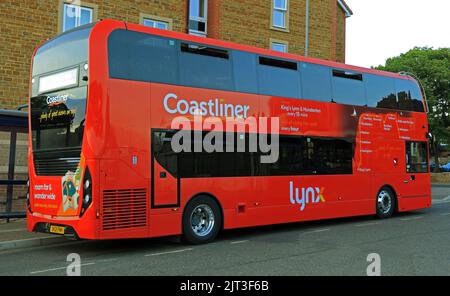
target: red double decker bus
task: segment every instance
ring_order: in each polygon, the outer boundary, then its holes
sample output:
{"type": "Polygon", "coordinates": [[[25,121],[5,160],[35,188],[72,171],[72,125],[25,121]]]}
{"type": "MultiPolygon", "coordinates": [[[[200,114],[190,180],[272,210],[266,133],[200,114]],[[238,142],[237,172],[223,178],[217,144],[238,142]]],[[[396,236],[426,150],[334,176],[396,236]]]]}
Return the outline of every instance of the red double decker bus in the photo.
{"type": "Polygon", "coordinates": [[[30,121],[28,230],[74,236],[85,239],[137,238],[180,235],[192,243],[210,242],[223,229],[373,214],[385,219],[395,213],[431,207],[426,106],[418,83],[412,77],[277,52],[111,20],[106,20],[64,33],[38,47],[33,55],[30,91],[30,121]],[[243,149],[231,152],[200,149],[175,151],[172,144],[180,129],[172,123],[181,116],[193,124],[187,131],[199,134],[188,146],[207,140],[209,130],[194,125],[196,115],[215,118],[222,122],[230,118],[278,118],[279,127],[273,132],[224,130],[214,144],[226,145],[226,135],[237,146],[241,141],[246,148],[251,140],[277,135],[276,156],[272,162],[260,161],[269,151],[243,149]]]}

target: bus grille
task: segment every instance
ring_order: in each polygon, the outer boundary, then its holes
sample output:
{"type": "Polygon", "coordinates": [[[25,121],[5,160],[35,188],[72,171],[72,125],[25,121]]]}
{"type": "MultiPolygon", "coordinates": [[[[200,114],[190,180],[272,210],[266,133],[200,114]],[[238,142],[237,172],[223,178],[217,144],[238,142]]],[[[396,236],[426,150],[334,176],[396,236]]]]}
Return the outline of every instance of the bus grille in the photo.
{"type": "Polygon", "coordinates": [[[80,161],[80,157],[71,157],[69,158],[60,158],[38,159],[34,158],[34,165],[37,176],[64,176],[68,171],[75,172],[78,166],[80,161]]]}
{"type": "Polygon", "coordinates": [[[125,190],[107,190],[103,191],[102,206],[102,229],[107,230],[122,229],[147,226],[147,210],[148,208],[147,204],[146,189],[127,189],[125,190]]]}

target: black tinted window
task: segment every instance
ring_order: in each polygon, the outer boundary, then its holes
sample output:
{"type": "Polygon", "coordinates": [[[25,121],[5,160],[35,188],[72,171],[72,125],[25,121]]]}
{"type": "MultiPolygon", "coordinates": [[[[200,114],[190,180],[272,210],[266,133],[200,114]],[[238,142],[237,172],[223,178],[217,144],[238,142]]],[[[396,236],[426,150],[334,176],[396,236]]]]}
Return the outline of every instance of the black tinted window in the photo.
{"type": "Polygon", "coordinates": [[[424,112],[424,108],[420,91],[418,85],[412,81],[408,80],[398,79],[396,81],[396,87],[398,99],[398,108],[402,110],[415,111],[420,112],[424,112]]]}
{"type": "Polygon", "coordinates": [[[180,176],[184,178],[209,177],[227,177],[252,176],[256,175],[255,167],[251,165],[256,161],[256,154],[252,154],[247,152],[220,152],[208,153],[204,151],[203,152],[181,153],[180,156],[180,176]]]}
{"type": "Polygon", "coordinates": [[[362,106],[366,105],[365,92],[363,80],[361,74],[343,70],[333,70],[332,84],[333,94],[333,101],[337,103],[352,105],[362,106]]]}
{"type": "Polygon", "coordinates": [[[397,99],[395,89],[395,80],[396,79],[377,75],[367,74],[364,77],[366,86],[367,100],[369,107],[383,108],[394,109],[398,109],[397,99]]]}
{"type": "Polygon", "coordinates": [[[170,175],[177,176],[178,172],[177,160],[178,156],[172,149],[171,144],[172,137],[175,132],[160,131],[162,132],[154,132],[152,139],[152,145],[153,153],[155,158],[160,164],[162,166],[169,171],[170,175]]]}
{"type": "Polygon", "coordinates": [[[304,63],[301,66],[302,92],[302,97],[305,99],[329,102],[331,101],[331,73],[329,68],[324,66],[312,64],[304,63]]]}
{"type": "Polygon", "coordinates": [[[109,45],[108,49],[109,55],[109,72],[111,78],[125,79],[150,82],[150,81],[163,83],[176,84],[177,80],[178,66],[177,41],[173,40],[141,33],[123,30],[117,30],[112,32],[109,38],[109,45]]]}
{"type": "Polygon", "coordinates": [[[63,148],[80,148],[82,144],[85,123],[86,105],[87,87],[85,86],[61,91],[46,95],[42,95],[31,98],[31,110],[32,142],[33,150],[51,150],[63,148]],[[56,103],[49,103],[52,99],[56,103]]]}
{"type": "Polygon", "coordinates": [[[327,138],[299,137],[281,136],[280,141],[279,159],[276,163],[270,164],[260,164],[262,175],[308,175],[347,174],[352,174],[352,155],[353,147],[351,142],[346,140],[327,138]]]}
{"type": "MultiPolygon", "coordinates": [[[[163,132],[163,137],[161,132],[156,132],[157,137],[154,136],[154,145],[153,152],[157,161],[171,173],[183,178],[216,177],[263,176],[313,175],[342,174],[352,174],[353,145],[350,141],[342,139],[302,137],[298,136],[280,136],[279,157],[277,162],[269,164],[262,164],[260,160],[262,155],[260,151],[250,153],[249,138],[259,136],[246,134],[242,137],[237,134],[232,134],[234,143],[227,143],[230,145],[234,144],[234,152],[215,152],[209,153],[204,150],[194,153],[194,142],[191,143],[191,152],[172,153],[170,140],[175,131],[171,132],[163,132]],[[237,152],[238,141],[243,142],[245,138],[245,152],[237,152]],[[175,169],[178,163],[179,169],[175,169]]],[[[223,151],[227,151],[225,144],[230,138],[224,135],[215,139],[221,143],[223,151]]],[[[203,136],[207,135],[206,131],[203,136]]],[[[186,132],[190,135],[190,131],[186,132]]]]}
{"type": "Polygon", "coordinates": [[[241,92],[256,93],[258,92],[257,83],[257,76],[256,71],[257,67],[256,62],[256,56],[255,54],[238,51],[233,51],[233,71],[236,91],[241,92]]]}
{"type": "Polygon", "coordinates": [[[232,90],[233,86],[231,61],[230,60],[228,51],[220,49],[206,47],[204,46],[181,43],[180,64],[180,81],[183,85],[196,87],[227,90],[232,90]]]}
{"type": "Polygon", "coordinates": [[[428,172],[428,163],[427,146],[427,142],[406,142],[406,153],[407,173],[424,173],[428,172]]]}
{"type": "Polygon", "coordinates": [[[259,60],[258,70],[259,84],[259,92],[260,94],[284,97],[296,98],[300,98],[300,77],[299,72],[297,69],[297,63],[293,62],[268,58],[260,57],[259,60]]]}

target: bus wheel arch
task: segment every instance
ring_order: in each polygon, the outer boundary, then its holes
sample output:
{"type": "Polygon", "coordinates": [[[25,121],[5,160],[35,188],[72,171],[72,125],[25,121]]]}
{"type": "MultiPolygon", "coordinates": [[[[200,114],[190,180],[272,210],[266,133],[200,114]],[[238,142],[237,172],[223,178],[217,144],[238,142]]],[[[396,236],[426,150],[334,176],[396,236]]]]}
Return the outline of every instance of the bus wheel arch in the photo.
{"type": "Polygon", "coordinates": [[[394,187],[389,184],[383,184],[377,192],[376,198],[375,203],[376,201],[376,213],[377,217],[382,219],[391,217],[394,213],[398,212],[398,196],[394,187]]]}
{"type": "Polygon", "coordinates": [[[198,244],[207,243],[213,241],[218,234],[223,229],[224,221],[223,209],[218,199],[213,194],[202,192],[191,197],[187,202],[184,208],[182,216],[182,236],[183,240],[191,244],[198,244]]]}

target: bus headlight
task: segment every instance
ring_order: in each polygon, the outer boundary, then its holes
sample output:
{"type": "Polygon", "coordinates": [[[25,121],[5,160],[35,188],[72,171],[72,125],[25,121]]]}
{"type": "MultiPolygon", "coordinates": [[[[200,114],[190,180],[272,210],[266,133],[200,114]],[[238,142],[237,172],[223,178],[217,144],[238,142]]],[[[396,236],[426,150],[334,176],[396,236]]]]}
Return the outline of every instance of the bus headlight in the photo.
{"type": "Polygon", "coordinates": [[[83,195],[81,208],[80,217],[81,217],[91,204],[92,202],[92,181],[90,173],[88,168],[86,168],[86,170],[83,181],[83,195]]]}

